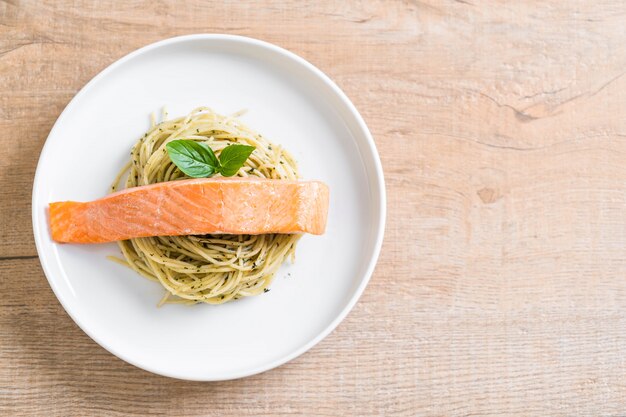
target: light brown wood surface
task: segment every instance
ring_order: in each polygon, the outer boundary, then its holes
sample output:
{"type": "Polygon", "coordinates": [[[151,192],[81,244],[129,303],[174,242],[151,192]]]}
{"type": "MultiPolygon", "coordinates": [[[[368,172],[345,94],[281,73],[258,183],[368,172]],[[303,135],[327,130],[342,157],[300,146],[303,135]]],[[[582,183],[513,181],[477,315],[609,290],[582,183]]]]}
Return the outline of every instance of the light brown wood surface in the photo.
{"type": "Polygon", "coordinates": [[[127,0],[123,2],[3,1],[0,10],[0,415],[81,416],[85,415],[370,416],[626,415],[626,5],[621,1],[390,1],[244,2],[127,0]],[[273,42],[306,58],[333,78],[360,110],[375,137],[386,174],[388,197],[388,224],[382,253],[375,273],[360,302],[336,331],[305,355],[277,369],[245,379],[220,383],[192,383],[152,375],[125,363],[103,350],[77,327],[60,306],[43,275],[33,242],[30,212],[31,187],[37,159],[49,131],[65,105],[86,82],[112,62],[138,47],[170,36],[200,32],[241,34],[273,42]]]}

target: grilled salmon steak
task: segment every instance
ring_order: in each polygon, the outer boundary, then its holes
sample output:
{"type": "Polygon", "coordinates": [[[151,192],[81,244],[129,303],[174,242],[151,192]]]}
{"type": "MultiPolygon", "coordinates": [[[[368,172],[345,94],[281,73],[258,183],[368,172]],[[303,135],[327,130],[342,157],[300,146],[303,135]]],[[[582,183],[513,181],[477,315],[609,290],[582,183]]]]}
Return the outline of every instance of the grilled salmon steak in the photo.
{"type": "Polygon", "coordinates": [[[73,243],[101,243],[141,237],[210,234],[233,234],[300,233],[323,234],[326,226],[329,201],[329,189],[324,183],[316,181],[299,181],[252,178],[208,178],[171,181],[126,189],[91,202],[54,202],[49,205],[49,221],[53,239],[58,242],[73,243]]]}

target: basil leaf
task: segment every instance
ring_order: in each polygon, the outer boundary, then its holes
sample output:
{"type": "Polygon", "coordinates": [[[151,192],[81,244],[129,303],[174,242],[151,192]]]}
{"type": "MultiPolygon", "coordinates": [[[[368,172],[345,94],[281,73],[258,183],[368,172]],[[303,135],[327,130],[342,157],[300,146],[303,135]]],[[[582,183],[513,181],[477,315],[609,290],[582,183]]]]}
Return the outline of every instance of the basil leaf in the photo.
{"type": "Polygon", "coordinates": [[[219,159],[221,167],[218,171],[225,177],[229,177],[235,175],[244,164],[248,158],[255,149],[253,146],[233,144],[233,145],[228,146],[222,150],[219,159]]]}
{"type": "Polygon", "coordinates": [[[206,143],[200,142],[190,141],[190,142],[199,144],[201,146],[207,151],[207,153],[209,160],[210,165],[211,165],[217,170],[219,166],[220,168],[220,163],[217,158],[213,151],[206,143]]]}
{"type": "Polygon", "coordinates": [[[191,177],[198,178],[208,177],[214,174],[220,167],[219,162],[210,147],[204,143],[200,143],[190,140],[176,140],[169,143],[165,146],[171,160],[182,172],[191,177]]]}

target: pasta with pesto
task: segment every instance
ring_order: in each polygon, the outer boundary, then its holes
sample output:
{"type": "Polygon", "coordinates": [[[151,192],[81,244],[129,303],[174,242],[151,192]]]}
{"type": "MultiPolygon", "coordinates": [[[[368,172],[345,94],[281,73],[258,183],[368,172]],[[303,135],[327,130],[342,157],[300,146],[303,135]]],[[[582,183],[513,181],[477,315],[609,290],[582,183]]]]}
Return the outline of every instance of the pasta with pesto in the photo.
{"type": "MultiPolygon", "coordinates": [[[[211,235],[165,236],[135,238],[118,242],[123,258],[109,257],[113,260],[131,268],[146,278],[160,283],[167,290],[159,303],[201,303],[218,304],[266,292],[277,270],[287,258],[294,259],[298,234],[227,235],[227,234],[211,235]]],[[[174,140],[183,139],[206,143],[218,155],[228,144],[239,144],[250,145],[256,148],[236,176],[295,180],[299,178],[296,162],[288,152],[247,127],[238,120],[240,113],[229,116],[220,115],[203,106],[185,116],[155,123],[133,147],[130,153],[131,159],[121,171],[111,186],[111,193],[120,189],[189,178],[169,159],[165,145],[174,140]]]]}

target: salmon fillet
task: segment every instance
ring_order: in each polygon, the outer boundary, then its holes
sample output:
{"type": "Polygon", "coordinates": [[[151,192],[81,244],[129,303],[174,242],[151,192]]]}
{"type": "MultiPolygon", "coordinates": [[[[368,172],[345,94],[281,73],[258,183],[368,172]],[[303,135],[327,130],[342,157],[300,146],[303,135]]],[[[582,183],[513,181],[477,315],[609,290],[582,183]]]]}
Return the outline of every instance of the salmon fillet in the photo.
{"type": "Polygon", "coordinates": [[[91,202],[54,202],[49,205],[49,221],[53,239],[58,242],[75,243],[101,243],[140,237],[206,234],[237,234],[300,233],[323,234],[326,226],[329,200],[329,189],[323,182],[240,178],[208,178],[166,182],[126,189],[91,202]]]}

